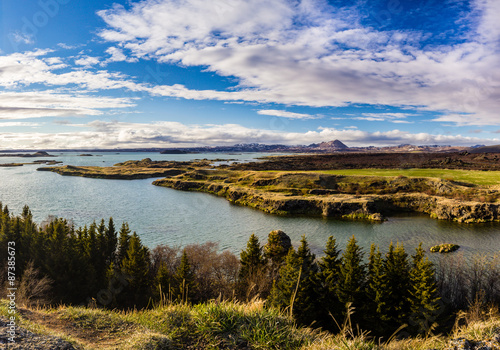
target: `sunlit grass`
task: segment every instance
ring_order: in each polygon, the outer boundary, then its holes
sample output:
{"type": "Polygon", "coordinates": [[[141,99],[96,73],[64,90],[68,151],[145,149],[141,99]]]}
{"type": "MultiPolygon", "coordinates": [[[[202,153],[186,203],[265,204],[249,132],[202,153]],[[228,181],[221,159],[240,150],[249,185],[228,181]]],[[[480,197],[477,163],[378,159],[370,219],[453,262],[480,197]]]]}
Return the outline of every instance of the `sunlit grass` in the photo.
{"type": "Polygon", "coordinates": [[[343,169],[341,170],[330,170],[314,171],[329,174],[351,176],[377,176],[392,177],[396,176],[417,177],[424,177],[437,178],[461,182],[465,182],[478,185],[500,185],[500,171],[485,171],[469,170],[447,169],[343,169]]]}
{"type": "MultiPolygon", "coordinates": [[[[53,323],[33,322],[21,316],[18,324],[37,333],[48,334],[60,337],[84,349],[183,349],[187,348],[220,349],[278,349],[301,350],[408,350],[447,349],[449,339],[461,337],[478,341],[487,341],[495,335],[500,327],[500,318],[497,309],[474,309],[458,318],[460,322],[449,337],[429,335],[424,337],[382,340],[374,339],[369,332],[351,329],[348,322],[344,322],[343,328],[337,335],[308,328],[298,327],[289,315],[272,308],[266,308],[263,301],[257,300],[249,303],[239,303],[214,301],[193,306],[185,304],[168,304],[145,310],[118,311],[79,307],[36,308],[30,311],[47,320],[51,319],[53,323]]],[[[5,300],[0,303],[0,314],[5,317],[7,312],[7,304],[5,300]]]]}

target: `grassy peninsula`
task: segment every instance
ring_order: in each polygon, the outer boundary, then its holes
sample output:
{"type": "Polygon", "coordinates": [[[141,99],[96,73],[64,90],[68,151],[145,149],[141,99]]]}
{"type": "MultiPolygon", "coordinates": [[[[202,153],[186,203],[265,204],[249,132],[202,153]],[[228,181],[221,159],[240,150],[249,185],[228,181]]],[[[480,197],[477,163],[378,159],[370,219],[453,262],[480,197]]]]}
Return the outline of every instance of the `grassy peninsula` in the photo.
{"type": "Polygon", "coordinates": [[[386,216],[402,212],[422,212],[434,218],[469,223],[500,221],[500,158],[496,155],[470,154],[463,152],[450,154],[356,154],[306,155],[272,157],[260,162],[213,166],[207,159],[189,162],[153,161],[149,158],[138,161],[129,161],[110,167],[70,166],[40,168],[37,170],[52,171],[63,175],[115,179],[133,179],[153,177],[165,177],[152,184],[180,190],[199,191],[223,197],[235,204],[249,206],[272,214],[335,217],[353,219],[383,220],[386,216]]]}

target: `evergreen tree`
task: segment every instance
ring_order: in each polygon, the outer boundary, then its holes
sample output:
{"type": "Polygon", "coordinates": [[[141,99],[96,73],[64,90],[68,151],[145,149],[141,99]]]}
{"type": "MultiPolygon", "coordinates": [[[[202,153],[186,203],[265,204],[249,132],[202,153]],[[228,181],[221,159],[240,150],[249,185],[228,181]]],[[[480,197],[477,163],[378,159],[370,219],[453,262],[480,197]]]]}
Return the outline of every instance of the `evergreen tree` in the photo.
{"type": "Polygon", "coordinates": [[[382,255],[378,247],[373,244],[372,243],[370,251],[368,269],[368,277],[366,289],[367,301],[365,309],[365,322],[367,322],[367,327],[379,335],[383,334],[386,328],[386,323],[387,319],[384,317],[383,312],[386,308],[387,279],[386,277],[382,255]]]}
{"type": "Polygon", "coordinates": [[[290,248],[283,264],[279,271],[279,278],[273,282],[273,285],[268,299],[270,304],[281,309],[288,308],[290,305],[299,281],[299,276],[301,273],[301,265],[297,257],[297,255],[293,247],[290,248]]]}
{"type": "MultiPolygon", "coordinates": [[[[366,276],[366,267],[363,263],[363,253],[361,248],[357,244],[355,237],[353,236],[348,243],[345,251],[342,256],[342,263],[340,269],[340,276],[337,291],[339,300],[345,307],[349,302],[354,309],[355,310],[360,310],[365,301],[365,293],[364,289],[366,276]]],[[[359,312],[353,316],[352,321],[359,323],[361,320],[361,316],[359,312]]]]}
{"type": "Polygon", "coordinates": [[[267,261],[263,254],[263,250],[256,235],[252,234],[248,241],[246,250],[242,251],[240,255],[240,263],[241,265],[239,273],[239,286],[240,294],[244,296],[247,300],[266,291],[268,287],[267,285],[266,270],[267,261]]]}
{"type": "Polygon", "coordinates": [[[119,234],[118,246],[118,250],[116,256],[117,267],[122,266],[122,263],[125,258],[126,257],[129,246],[130,238],[130,234],[131,232],[128,223],[124,222],[121,227],[119,234]]]}
{"type": "Polygon", "coordinates": [[[410,272],[410,289],[409,291],[410,297],[409,301],[411,310],[410,323],[411,330],[416,333],[425,333],[431,328],[437,316],[439,309],[439,302],[440,298],[437,293],[437,289],[435,277],[435,272],[433,264],[426,258],[421,242],[419,246],[416,250],[416,253],[413,257],[412,266],[410,272]]]}
{"type": "Polygon", "coordinates": [[[123,294],[125,298],[125,305],[130,306],[135,306],[140,307],[145,305],[149,297],[149,293],[150,281],[149,277],[150,267],[150,255],[147,247],[143,246],[138,235],[134,232],[129,241],[127,253],[122,263],[122,271],[127,278],[129,283],[127,287],[127,292],[123,294]]]}
{"type": "Polygon", "coordinates": [[[319,293],[319,298],[318,302],[321,306],[318,311],[318,320],[320,324],[331,330],[336,330],[336,320],[340,325],[341,321],[343,307],[340,302],[337,295],[337,289],[339,281],[341,264],[340,255],[335,238],[331,235],[327,241],[323,256],[318,263],[319,267],[319,270],[317,274],[317,289],[319,293]]]}
{"type": "Polygon", "coordinates": [[[167,265],[162,261],[160,261],[158,269],[156,274],[155,283],[156,295],[159,296],[160,300],[167,298],[171,299],[173,290],[173,277],[167,265]]]}
{"type": "Polygon", "coordinates": [[[381,311],[383,319],[387,321],[387,330],[391,334],[400,327],[408,323],[408,319],[410,312],[410,306],[408,302],[409,294],[409,286],[410,282],[408,257],[402,245],[397,244],[395,248],[392,242],[384,260],[384,268],[387,282],[385,296],[384,295],[385,303],[384,307],[381,311]]]}
{"type": "Polygon", "coordinates": [[[183,302],[187,302],[191,300],[190,295],[194,295],[195,283],[195,279],[194,272],[190,263],[186,250],[184,250],[178,267],[176,273],[175,278],[177,286],[176,287],[175,292],[177,300],[183,302]]]}
{"type": "Polygon", "coordinates": [[[290,249],[283,265],[279,271],[279,278],[274,284],[271,293],[270,300],[273,305],[283,309],[289,308],[290,311],[301,324],[309,324],[315,321],[315,316],[317,309],[318,296],[315,290],[316,280],[317,266],[315,262],[315,256],[311,252],[305,236],[302,236],[301,243],[296,252],[293,248],[290,249]]]}
{"type": "Polygon", "coordinates": [[[107,263],[108,265],[115,260],[115,256],[117,248],[118,240],[116,231],[113,220],[110,216],[108,223],[108,225],[105,231],[105,255],[107,258],[107,263]]]}
{"type": "Polygon", "coordinates": [[[315,261],[315,255],[311,253],[308,243],[304,234],[301,239],[300,244],[297,250],[297,257],[300,268],[300,280],[295,297],[293,306],[296,319],[302,324],[309,325],[315,321],[320,306],[318,302],[319,300],[319,295],[318,290],[319,282],[317,278],[318,267],[315,261]]]}

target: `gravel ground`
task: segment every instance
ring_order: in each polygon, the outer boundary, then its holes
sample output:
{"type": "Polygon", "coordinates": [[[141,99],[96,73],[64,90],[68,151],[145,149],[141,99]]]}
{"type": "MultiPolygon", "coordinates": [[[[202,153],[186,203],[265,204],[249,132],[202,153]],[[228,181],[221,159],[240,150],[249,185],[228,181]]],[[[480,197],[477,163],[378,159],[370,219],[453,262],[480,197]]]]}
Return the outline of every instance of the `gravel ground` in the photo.
{"type": "Polygon", "coordinates": [[[6,318],[0,318],[0,349],[12,350],[16,349],[23,350],[78,350],[73,345],[63,339],[52,336],[36,334],[20,327],[16,327],[15,342],[9,342],[7,332],[9,329],[8,323],[6,318]]]}

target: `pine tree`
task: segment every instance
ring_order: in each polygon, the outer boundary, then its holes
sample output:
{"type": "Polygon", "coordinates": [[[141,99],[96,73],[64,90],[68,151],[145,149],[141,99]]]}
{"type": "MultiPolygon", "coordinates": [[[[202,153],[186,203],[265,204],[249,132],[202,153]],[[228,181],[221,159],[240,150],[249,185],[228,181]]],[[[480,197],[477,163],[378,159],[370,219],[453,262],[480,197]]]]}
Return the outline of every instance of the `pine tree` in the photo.
{"type": "Polygon", "coordinates": [[[311,252],[307,241],[305,235],[303,235],[300,242],[296,255],[300,268],[300,280],[294,300],[293,309],[296,319],[303,324],[308,325],[314,322],[320,306],[318,302],[319,298],[318,288],[319,284],[319,280],[317,279],[318,267],[315,261],[315,255],[311,252]]]}
{"type": "Polygon", "coordinates": [[[263,250],[256,235],[252,234],[248,241],[246,250],[242,251],[240,255],[240,261],[241,267],[239,273],[239,284],[240,294],[245,296],[247,300],[266,291],[268,287],[267,285],[266,270],[267,261],[263,254],[263,250]]]}
{"type": "Polygon", "coordinates": [[[299,276],[301,273],[301,266],[294,248],[290,248],[283,264],[279,270],[279,278],[273,282],[273,285],[268,299],[271,305],[283,309],[290,307],[290,305],[299,281],[299,276]]]}
{"type": "Polygon", "coordinates": [[[150,256],[149,251],[146,247],[142,245],[140,239],[136,233],[134,232],[130,238],[126,255],[122,263],[122,271],[127,278],[129,283],[127,287],[127,293],[125,293],[127,306],[144,306],[149,297],[149,293],[150,281],[149,277],[150,269],[150,256]]]}
{"type": "Polygon", "coordinates": [[[292,247],[279,271],[279,277],[272,287],[270,298],[271,304],[282,309],[288,309],[301,324],[309,324],[315,320],[315,316],[317,309],[317,304],[318,296],[315,290],[316,283],[315,278],[317,271],[317,266],[315,263],[315,257],[310,250],[305,236],[302,236],[301,243],[296,252],[292,247]]]}
{"type": "Polygon", "coordinates": [[[410,324],[411,330],[417,333],[425,333],[431,328],[437,316],[439,309],[439,302],[440,298],[437,293],[437,289],[435,277],[435,272],[433,264],[426,258],[421,242],[419,246],[416,250],[416,253],[413,257],[412,266],[410,272],[410,288],[409,292],[410,296],[409,301],[411,308],[410,324]]]}
{"type": "Polygon", "coordinates": [[[105,231],[105,255],[107,259],[107,263],[108,265],[115,260],[115,256],[117,249],[118,240],[117,235],[115,228],[113,218],[112,220],[111,216],[108,222],[108,225],[105,231]]]}
{"type": "Polygon", "coordinates": [[[382,311],[383,318],[387,320],[388,326],[388,330],[391,334],[400,327],[408,323],[408,318],[410,313],[410,309],[407,301],[409,297],[409,284],[410,282],[408,257],[402,245],[397,244],[395,248],[392,242],[389,247],[389,251],[384,260],[384,266],[387,282],[384,309],[382,311]]]}
{"type": "Polygon", "coordinates": [[[195,279],[194,272],[191,266],[186,250],[184,250],[182,255],[181,260],[176,272],[175,279],[177,285],[175,291],[175,296],[177,300],[183,302],[187,302],[191,300],[190,293],[194,295],[195,283],[195,279]]]}
{"type": "Polygon", "coordinates": [[[126,257],[129,246],[130,238],[130,234],[131,232],[128,223],[124,222],[121,227],[119,234],[118,246],[118,250],[116,256],[116,266],[122,266],[122,263],[125,258],[126,257]]]}
{"type": "Polygon", "coordinates": [[[373,244],[372,243],[370,251],[368,269],[368,277],[366,289],[367,301],[365,309],[365,320],[367,323],[367,327],[378,334],[383,334],[387,327],[386,323],[387,319],[384,316],[383,311],[385,311],[386,307],[387,280],[386,276],[381,252],[378,247],[373,244]]]}
{"type": "Polygon", "coordinates": [[[173,281],[173,277],[167,265],[162,261],[160,261],[158,269],[156,274],[155,283],[156,295],[159,296],[160,300],[164,300],[166,296],[170,300],[172,296],[173,281]]]}
{"type": "Polygon", "coordinates": [[[341,323],[342,311],[343,308],[337,296],[337,289],[339,281],[341,264],[340,255],[335,238],[331,235],[327,241],[323,256],[318,263],[319,269],[316,279],[317,279],[317,289],[319,293],[319,298],[318,303],[322,306],[318,311],[318,320],[320,324],[331,330],[335,330],[336,326],[335,321],[341,323]]]}
{"type": "MultiPolygon", "coordinates": [[[[361,248],[357,244],[355,237],[353,236],[348,243],[345,251],[342,256],[342,262],[340,270],[340,277],[337,292],[339,300],[345,307],[349,302],[354,309],[355,310],[359,310],[365,301],[365,295],[364,290],[366,275],[366,267],[363,263],[363,253],[361,248]]],[[[352,317],[354,321],[360,323],[361,317],[360,312],[352,317]]]]}

